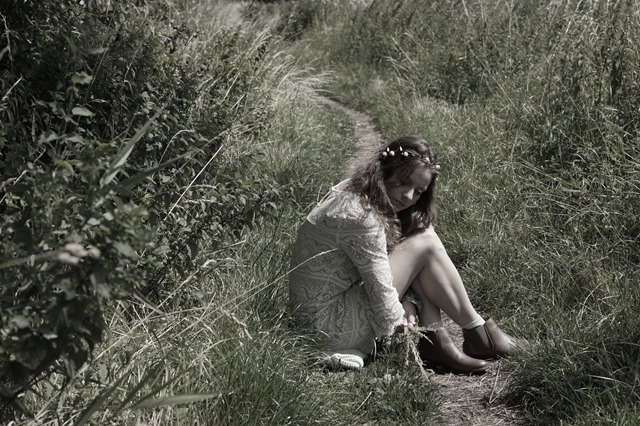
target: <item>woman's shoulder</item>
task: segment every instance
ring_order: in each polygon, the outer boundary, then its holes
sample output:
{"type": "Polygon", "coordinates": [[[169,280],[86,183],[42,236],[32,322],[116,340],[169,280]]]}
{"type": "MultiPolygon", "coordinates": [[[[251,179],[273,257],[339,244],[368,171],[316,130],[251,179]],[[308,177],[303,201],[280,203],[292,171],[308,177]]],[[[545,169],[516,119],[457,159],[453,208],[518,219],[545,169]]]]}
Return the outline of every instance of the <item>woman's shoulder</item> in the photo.
{"type": "Polygon", "coordinates": [[[347,189],[346,180],[331,188],[330,192],[326,195],[311,213],[308,218],[312,223],[322,223],[332,227],[337,226],[341,228],[364,227],[378,227],[381,223],[374,209],[368,205],[366,201],[360,196],[347,189]]]}

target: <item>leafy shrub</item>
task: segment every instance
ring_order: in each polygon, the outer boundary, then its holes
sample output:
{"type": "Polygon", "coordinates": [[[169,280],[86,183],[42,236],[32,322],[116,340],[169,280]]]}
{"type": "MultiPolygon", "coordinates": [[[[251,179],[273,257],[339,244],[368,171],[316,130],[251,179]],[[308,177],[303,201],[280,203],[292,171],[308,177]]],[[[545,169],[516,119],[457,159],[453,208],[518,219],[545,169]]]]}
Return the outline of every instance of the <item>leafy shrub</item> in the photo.
{"type": "Polygon", "coordinates": [[[199,242],[205,234],[215,241],[248,225],[254,218],[268,211],[279,195],[273,181],[260,175],[258,169],[246,174],[243,170],[260,162],[259,150],[246,149],[267,125],[269,99],[261,88],[268,73],[263,60],[270,41],[231,28],[215,33],[204,51],[195,51],[188,57],[207,59],[195,64],[180,54],[192,47],[199,34],[169,17],[180,15],[161,1],[143,7],[124,1],[82,6],[71,0],[62,2],[4,2],[0,8],[9,45],[1,51],[0,156],[1,270],[4,285],[1,290],[0,392],[4,404],[54,369],[71,378],[101,340],[105,330],[103,312],[110,298],[135,298],[149,305],[145,298],[162,292],[163,277],[184,275],[197,255],[199,242]],[[223,156],[239,152],[237,161],[222,161],[223,156]]]}

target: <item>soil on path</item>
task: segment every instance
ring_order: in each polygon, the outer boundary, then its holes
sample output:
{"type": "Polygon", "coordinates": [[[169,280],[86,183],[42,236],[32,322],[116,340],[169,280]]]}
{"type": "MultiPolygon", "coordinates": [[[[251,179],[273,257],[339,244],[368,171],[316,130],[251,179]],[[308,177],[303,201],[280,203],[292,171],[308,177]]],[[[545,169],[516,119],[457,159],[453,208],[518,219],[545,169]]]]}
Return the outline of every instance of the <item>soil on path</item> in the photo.
{"type": "MultiPolygon", "coordinates": [[[[501,369],[502,361],[498,360],[492,363],[486,374],[473,376],[467,375],[457,375],[449,373],[430,375],[430,379],[438,384],[441,396],[441,403],[440,408],[443,426],[451,426],[468,425],[472,426],[501,425],[517,426],[524,425],[524,421],[519,412],[500,403],[499,398],[507,383],[509,377],[501,369]]],[[[383,143],[383,138],[381,134],[367,115],[349,108],[334,100],[323,98],[324,102],[333,108],[345,114],[353,122],[355,145],[354,156],[348,160],[345,172],[346,177],[363,161],[368,160],[383,143]]],[[[444,318],[445,325],[455,343],[461,348],[463,339],[461,329],[448,318],[444,318]]]]}
{"type": "Polygon", "coordinates": [[[383,138],[381,134],[367,115],[349,108],[342,104],[329,98],[323,97],[319,99],[329,106],[339,111],[348,117],[352,123],[354,128],[354,138],[355,148],[352,156],[348,159],[344,174],[345,177],[350,175],[358,166],[367,161],[380,146],[383,142],[383,138]]]}

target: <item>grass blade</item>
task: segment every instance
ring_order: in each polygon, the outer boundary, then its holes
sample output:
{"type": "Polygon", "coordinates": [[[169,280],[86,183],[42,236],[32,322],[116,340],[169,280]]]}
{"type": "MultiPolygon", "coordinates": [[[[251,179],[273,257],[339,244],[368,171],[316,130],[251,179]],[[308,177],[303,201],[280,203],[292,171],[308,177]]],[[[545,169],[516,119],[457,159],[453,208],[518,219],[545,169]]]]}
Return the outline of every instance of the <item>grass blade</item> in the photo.
{"type": "Polygon", "coordinates": [[[157,166],[150,168],[139,173],[131,177],[121,181],[119,184],[120,187],[127,187],[132,186],[158,171],[163,169],[183,158],[184,158],[188,155],[186,154],[177,157],[173,159],[167,161],[157,166]]]}
{"type": "Polygon", "coordinates": [[[115,381],[111,386],[98,395],[84,411],[74,424],[74,426],[80,426],[86,423],[90,418],[94,414],[98,411],[113,392],[120,384],[128,374],[128,373],[122,376],[115,381]]]}
{"type": "Polygon", "coordinates": [[[220,397],[220,393],[213,394],[210,393],[206,394],[191,394],[177,395],[144,400],[133,406],[132,409],[142,409],[181,404],[186,404],[200,401],[213,398],[220,397]]]}
{"type": "Polygon", "coordinates": [[[100,182],[101,186],[105,186],[111,182],[115,177],[120,169],[124,166],[135,145],[144,135],[160,113],[158,110],[151,119],[146,122],[126,144],[114,158],[111,163],[108,170],[105,173],[100,182]]]}

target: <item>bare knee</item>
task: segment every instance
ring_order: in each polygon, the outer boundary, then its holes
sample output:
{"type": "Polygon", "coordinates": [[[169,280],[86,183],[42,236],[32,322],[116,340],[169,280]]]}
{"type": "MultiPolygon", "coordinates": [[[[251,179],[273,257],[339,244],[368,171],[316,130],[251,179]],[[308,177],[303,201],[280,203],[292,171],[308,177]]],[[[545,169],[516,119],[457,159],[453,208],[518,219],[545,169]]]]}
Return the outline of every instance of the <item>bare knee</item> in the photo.
{"type": "Polygon", "coordinates": [[[445,250],[443,245],[435,230],[431,227],[422,232],[407,239],[403,244],[407,244],[407,248],[415,253],[418,253],[427,258],[439,253],[442,254],[445,250]]]}
{"type": "Polygon", "coordinates": [[[399,294],[403,294],[406,289],[410,284],[424,268],[426,266],[442,258],[442,255],[446,255],[444,248],[436,232],[431,227],[419,234],[411,236],[397,245],[390,254],[389,258],[391,270],[394,281],[394,285],[398,290],[399,294]]]}

